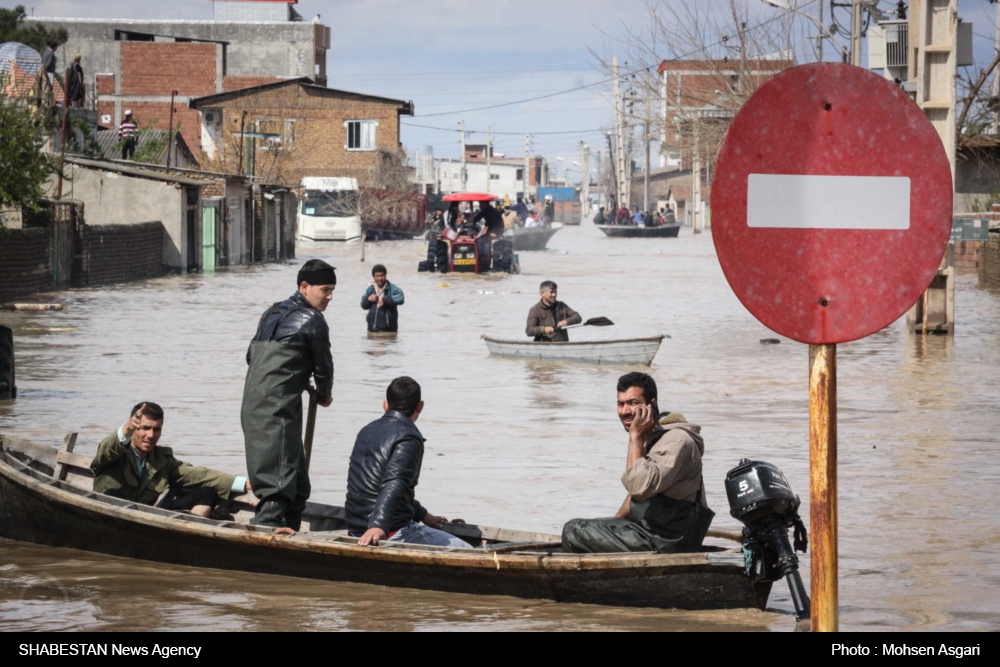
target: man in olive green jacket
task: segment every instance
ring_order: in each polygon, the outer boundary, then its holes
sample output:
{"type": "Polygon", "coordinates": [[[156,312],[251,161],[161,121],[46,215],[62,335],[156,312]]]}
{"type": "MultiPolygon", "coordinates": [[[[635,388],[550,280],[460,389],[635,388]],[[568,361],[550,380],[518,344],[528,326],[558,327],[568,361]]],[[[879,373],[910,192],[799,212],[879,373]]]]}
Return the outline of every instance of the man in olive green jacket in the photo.
{"type": "Polygon", "coordinates": [[[117,432],[102,440],[90,467],[95,476],[93,488],[96,492],[148,505],[154,505],[162,492],[170,488],[178,494],[169,509],[188,510],[197,515],[207,517],[220,498],[227,499],[231,493],[242,493],[252,490],[246,478],[184,463],[175,458],[171,449],[156,445],[162,433],[164,413],[161,407],[155,403],[145,402],[135,406],[128,421],[117,432]]]}

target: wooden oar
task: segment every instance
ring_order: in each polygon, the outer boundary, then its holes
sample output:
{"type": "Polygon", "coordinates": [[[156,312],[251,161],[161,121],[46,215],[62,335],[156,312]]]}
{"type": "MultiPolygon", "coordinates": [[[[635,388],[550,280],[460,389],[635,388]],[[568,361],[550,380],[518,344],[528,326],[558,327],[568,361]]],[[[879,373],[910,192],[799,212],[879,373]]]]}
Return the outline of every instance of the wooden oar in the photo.
{"type": "Polygon", "coordinates": [[[586,326],[605,327],[614,325],[614,322],[605,317],[599,317],[595,318],[592,318],[583,323],[561,327],[562,330],[586,326]]]}
{"type": "Polygon", "coordinates": [[[315,423],[317,411],[317,401],[315,388],[308,386],[307,390],[310,396],[306,422],[306,426],[304,440],[304,451],[306,471],[308,471],[311,458],[311,453],[315,428],[315,423]]]}

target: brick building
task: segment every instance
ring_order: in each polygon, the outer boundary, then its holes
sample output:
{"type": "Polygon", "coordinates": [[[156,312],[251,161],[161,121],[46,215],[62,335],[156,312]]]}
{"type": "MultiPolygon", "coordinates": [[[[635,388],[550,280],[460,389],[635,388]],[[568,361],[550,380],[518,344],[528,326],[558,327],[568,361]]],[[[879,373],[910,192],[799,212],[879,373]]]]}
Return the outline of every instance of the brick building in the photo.
{"type": "Polygon", "coordinates": [[[117,73],[96,74],[97,106],[100,126],[114,131],[127,110],[131,110],[142,129],[169,129],[171,115],[170,96],[174,91],[173,126],[179,126],[186,145],[197,153],[201,142],[201,120],[198,112],[188,107],[188,102],[194,98],[249,86],[278,81],[278,77],[247,77],[226,75],[226,49],[224,44],[212,42],[159,41],[155,42],[132,41],[119,41],[114,43],[120,68],[117,73]]]}
{"type": "Polygon", "coordinates": [[[221,171],[233,173],[245,170],[246,158],[251,150],[255,151],[256,176],[266,181],[296,185],[306,176],[351,176],[363,178],[387,152],[394,155],[400,150],[400,116],[414,114],[412,102],[326,88],[315,84],[306,77],[210,95],[190,100],[190,110],[201,115],[201,146],[208,162],[221,171]]]}

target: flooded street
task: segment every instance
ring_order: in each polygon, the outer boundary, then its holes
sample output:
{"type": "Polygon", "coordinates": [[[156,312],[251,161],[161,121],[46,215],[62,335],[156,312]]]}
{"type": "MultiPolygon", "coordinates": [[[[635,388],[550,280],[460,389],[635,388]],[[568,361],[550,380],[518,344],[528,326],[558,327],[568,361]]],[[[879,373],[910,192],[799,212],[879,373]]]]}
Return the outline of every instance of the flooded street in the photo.
{"type": "MultiPolygon", "coordinates": [[[[419,425],[428,441],[417,497],[431,512],[483,524],[555,533],[572,517],[612,516],[621,503],[627,438],[615,414],[615,379],[631,368],[526,362],[488,357],[482,333],[523,340],[525,318],[542,280],[557,280],[560,297],[585,317],[609,316],[615,328],[573,331],[574,341],[669,334],[650,369],[659,386],[661,409],[679,411],[704,429],[707,500],[717,515],[712,528],[740,529],[729,516],[722,479],[742,456],[776,463],[804,502],[800,514],[808,521],[808,349],[802,344],[761,345],[760,339],[776,337],[742,308],[723,277],[709,233],[696,237],[685,227],[679,239],[607,239],[589,223],[557,232],[545,253],[521,253],[522,275],[500,277],[417,274],[423,241],[369,243],[367,263],[360,263],[358,246],[299,246],[296,264],[261,266],[45,295],[41,300],[66,304],[59,313],[1,313],[0,322],[15,330],[19,399],[0,406],[0,430],[45,444],[57,445],[68,430],[81,433],[76,452],[87,455],[126,419],[133,403],[151,399],[166,409],[163,440],[183,460],[241,474],[245,471],[240,412],[247,344],[265,307],[292,294],[298,265],[315,256],[337,266],[339,284],[327,314],[336,369],[333,406],[319,412],[312,464],[313,500],[343,505],[349,455],[357,430],[380,415],[385,387],[404,373],[421,382],[426,406],[419,425]],[[406,295],[398,340],[368,339],[359,303],[374,264],[383,262],[406,295]]],[[[979,290],[974,274],[957,277],[954,338],[909,336],[901,321],[864,340],[839,346],[840,628],[845,629],[1000,629],[1000,527],[995,514],[1000,488],[1000,296],[979,290]]],[[[131,629],[140,616],[147,629],[274,630],[347,629],[421,630],[426,629],[791,630],[795,622],[786,584],[775,583],[767,611],[691,612],[612,608],[382,588],[169,566],[0,540],[0,629],[131,629]]],[[[802,571],[808,587],[808,554],[802,571]]]]}

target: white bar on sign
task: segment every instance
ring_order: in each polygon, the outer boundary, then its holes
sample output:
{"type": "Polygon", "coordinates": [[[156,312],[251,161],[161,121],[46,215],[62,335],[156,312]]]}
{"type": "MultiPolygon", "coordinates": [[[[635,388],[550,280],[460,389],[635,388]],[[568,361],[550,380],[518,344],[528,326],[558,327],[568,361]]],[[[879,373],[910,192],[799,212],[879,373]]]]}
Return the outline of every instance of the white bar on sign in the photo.
{"type": "Polygon", "coordinates": [[[910,177],[750,174],[748,180],[747,225],[753,228],[906,230],[910,228],[910,177]]]}

